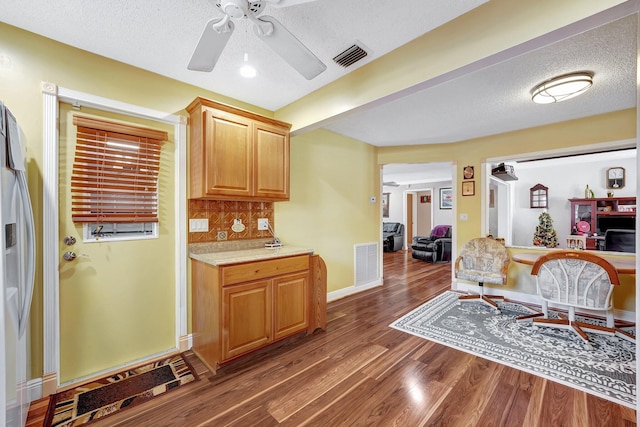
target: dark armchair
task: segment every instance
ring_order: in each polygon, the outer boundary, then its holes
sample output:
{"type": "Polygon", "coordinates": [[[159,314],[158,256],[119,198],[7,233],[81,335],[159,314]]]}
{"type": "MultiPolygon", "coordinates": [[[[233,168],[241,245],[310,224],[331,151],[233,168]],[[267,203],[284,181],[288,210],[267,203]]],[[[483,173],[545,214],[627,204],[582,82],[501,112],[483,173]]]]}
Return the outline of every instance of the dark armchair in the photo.
{"type": "Polygon", "coordinates": [[[383,250],[386,252],[391,252],[396,251],[402,249],[404,242],[404,225],[400,223],[394,222],[383,223],[383,250]]]}
{"type": "Polygon", "coordinates": [[[413,238],[412,247],[412,258],[419,259],[435,263],[438,262],[451,262],[451,235],[452,233],[450,225],[438,225],[433,228],[429,237],[421,236],[417,236],[413,238]]]}

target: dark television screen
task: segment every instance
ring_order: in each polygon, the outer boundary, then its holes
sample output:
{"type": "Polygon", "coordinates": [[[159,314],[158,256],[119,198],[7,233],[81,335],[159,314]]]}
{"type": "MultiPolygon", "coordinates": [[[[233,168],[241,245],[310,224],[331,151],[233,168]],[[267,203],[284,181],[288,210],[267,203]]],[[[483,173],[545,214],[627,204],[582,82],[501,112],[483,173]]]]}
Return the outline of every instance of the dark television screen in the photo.
{"type": "Polygon", "coordinates": [[[618,217],[614,216],[602,216],[597,219],[597,233],[602,236],[609,229],[618,229],[635,230],[635,217],[631,216],[618,217]]]}

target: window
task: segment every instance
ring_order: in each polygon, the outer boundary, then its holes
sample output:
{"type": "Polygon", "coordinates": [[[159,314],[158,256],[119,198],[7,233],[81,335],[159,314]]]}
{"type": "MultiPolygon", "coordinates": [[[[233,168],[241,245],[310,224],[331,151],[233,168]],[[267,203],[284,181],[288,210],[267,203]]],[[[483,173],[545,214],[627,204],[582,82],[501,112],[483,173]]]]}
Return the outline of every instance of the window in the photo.
{"type": "Polygon", "coordinates": [[[77,126],[76,148],[71,181],[72,203],[72,220],[77,223],[83,223],[85,239],[98,240],[102,238],[147,237],[157,234],[158,210],[158,195],[157,186],[160,164],[161,142],[169,139],[166,132],[93,118],[75,115],[73,124],[77,126]]]}

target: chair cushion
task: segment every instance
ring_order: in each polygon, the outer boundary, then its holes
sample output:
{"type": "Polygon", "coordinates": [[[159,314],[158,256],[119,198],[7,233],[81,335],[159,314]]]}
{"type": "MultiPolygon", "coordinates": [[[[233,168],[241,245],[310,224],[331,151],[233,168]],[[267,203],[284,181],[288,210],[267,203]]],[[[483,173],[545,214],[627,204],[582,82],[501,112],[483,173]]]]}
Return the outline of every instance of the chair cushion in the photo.
{"type": "Polygon", "coordinates": [[[504,285],[506,282],[506,266],[510,260],[508,252],[502,244],[490,238],[476,238],[466,243],[463,247],[457,260],[455,273],[457,278],[478,282],[504,285]]]}
{"type": "Polygon", "coordinates": [[[436,225],[433,229],[431,233],[431,239],[445,237],[449,237],[451,236],[447,236],[451,227],[450,225],[436,225]]]}
{"type": "Polygon", "coordinates": [[[542,264],[537,276],[537,282],[539,295],[546,300],[563,304],[580,307],[603,310],[608,310],[611,305],[612,284],[605,270],[597,264],[582,260],[562,258],[548,261],[542,264]]]}
{"type": "Polygon", "coordinates": [[[398,226],[399,228],[400,223],[392,222],[388,222],[390,223],[383,223],[383,232],[389,233],[393,233],[397,232],[398,226]]]}

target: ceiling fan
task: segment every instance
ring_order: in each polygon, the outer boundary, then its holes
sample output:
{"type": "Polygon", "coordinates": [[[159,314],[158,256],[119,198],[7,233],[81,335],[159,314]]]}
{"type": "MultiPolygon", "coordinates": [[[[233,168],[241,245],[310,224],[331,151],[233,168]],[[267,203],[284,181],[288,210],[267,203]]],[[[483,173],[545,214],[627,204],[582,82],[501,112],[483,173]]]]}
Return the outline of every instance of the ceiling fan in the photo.
{"type": "Polygon", "coordinates": [[[223,13],[224,17],[214,18],[208,21],[201,35],[187,68],[196,71],[211,71],[215,66],[235,27],[232,19],[239,19],[246,18],[254,22],[254,34],[309,81],[327,69],[325,65],[304,45],[279,22],[271,16],[258,16],[263,10],[266,2],[280,8],[318,0],[208,0],[223,13]]]}

